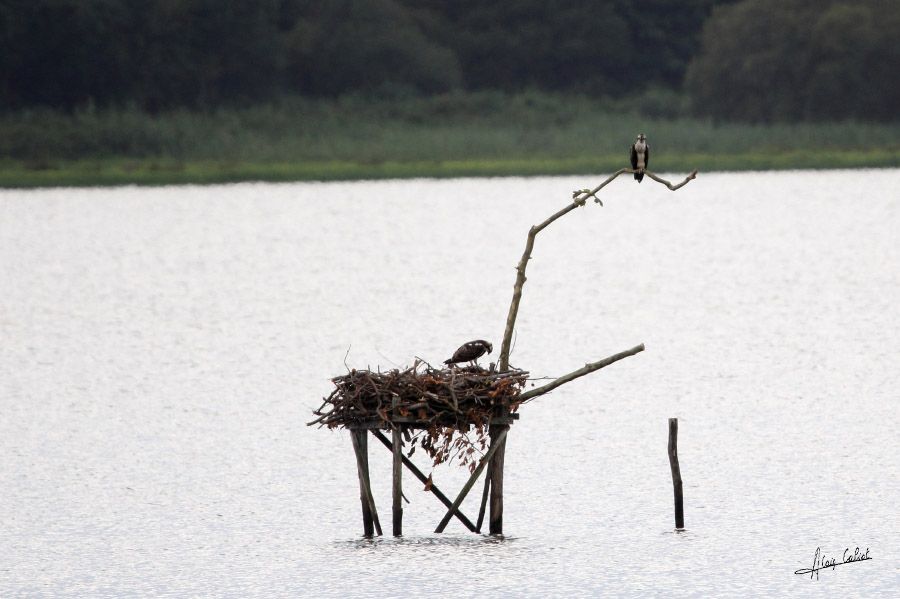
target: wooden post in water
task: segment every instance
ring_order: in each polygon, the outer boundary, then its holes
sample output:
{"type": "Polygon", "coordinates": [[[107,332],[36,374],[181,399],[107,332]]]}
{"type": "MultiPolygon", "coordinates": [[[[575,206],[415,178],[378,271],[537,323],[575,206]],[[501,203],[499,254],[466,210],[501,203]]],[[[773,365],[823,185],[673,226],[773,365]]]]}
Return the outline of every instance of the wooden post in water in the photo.
{"type": "Polygon", "coordinates": [[[373,536],[373,523],[379,537],[382,532],[370,486],[367,451],[367,431],[363,429],[351,430],[351,438],[357,463],[364,528],[364,535],[368,537],[373,536]]]}
{"type": "Polygon", "coordinates": [[[677,451],[678,418],[669,418],[668,453],[673,481],[674,493],[675,521],[676,529],[684,529],[684,524],[683,505],[682,482],[677,451]]]}
{"type": "Polygon", "coordinates": [[[436,528],[435,533],[442,533],[450,519],[454,511],[458,509],[464,499],[477,479],[498,452],[503,450],[503,445],[507,433],[509,429],[509,425],[503,425],[501,430],[497,437],[493,438],[488,452],[478,465],[460,492],[449,510],[436,528]]]}
{"type": "Polygon", "coordinates": [[[499,444],[491,459],[489,472],[490,480],[490,511],[489,530],[490,534],[502,534],[503,530],[503,483],[506,433],[509,429],[509,425],[492,425],[488,431],[493,444],[499,444]]]}
{"type": "Polygon", "coordinates": [[[476,524],[476,532],[481,532],[481,530],[485,515],[487,502],[489,497],[491,474],[490,467],[488,467],[488,471],[485,477],[482,497],[478,516],[476,524]]]}
{"type": "Polygon", "coordinates": [[[393,522],[393,536],[402,536],[402,517],[403,511],[401,502],[402,494],[402,486],[401,482],[402,470],[402,441],[400,425],[394,425],[392,439],[393,461],[392,476],[393,522]]]}

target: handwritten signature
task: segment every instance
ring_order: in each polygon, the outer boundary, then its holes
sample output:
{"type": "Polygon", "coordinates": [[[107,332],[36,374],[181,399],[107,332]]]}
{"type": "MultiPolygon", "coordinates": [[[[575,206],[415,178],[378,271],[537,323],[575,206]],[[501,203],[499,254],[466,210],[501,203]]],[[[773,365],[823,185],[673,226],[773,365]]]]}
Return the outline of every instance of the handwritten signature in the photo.
{"type": "Polygon", "coordinates": [[[821,548],[817,546],[814,556],[813,567],[796,570],[794,573],[798,575],[810,574],[810,579],[819,579],[819,570],[830,568],[833,570],[838,565],[849,563],[871,560],[868,547],[863,553],[858,546],[851,552],[850,548],[845,549],[842,557],[843,561],[838,562],[836,557],[832,558],[827,557],[821,552],[821,548]]]}

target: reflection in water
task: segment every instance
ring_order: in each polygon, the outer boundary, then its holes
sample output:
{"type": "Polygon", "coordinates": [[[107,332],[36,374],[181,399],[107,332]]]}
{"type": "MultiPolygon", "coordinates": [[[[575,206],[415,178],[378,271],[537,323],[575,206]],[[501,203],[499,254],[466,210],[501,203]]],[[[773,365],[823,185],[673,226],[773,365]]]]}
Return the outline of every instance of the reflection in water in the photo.
{"type": "Polygon", "coordinates": [[[357,539],[338,542],[340,544],[347,543],[358,549],[365,550],[380,549],[396,547],[427,547],[431,546],[459,548],[463,550],[474,549],[488,545],[500,545],[515,542],[516,537],[497,535],[474,534],[466,537],[447,535],[437,535],[425,537],[412,537],[408,536],[398,537],[391,537],[387,536],[357,539]]]}
{"type": "MultiPolygon", "coordinates": [[[[499,342],[526,231],[570,201],[570,190],[590,187],[595,177],[14,191],[0,194],[0,595],[220,595],[415,596],[432,592],[468,595],[804,595],[822,591],[794,574],[819,547],[831,556],[847,546],[870,547],[873,560],[821,574],[830,594],[884,596],[897,587],[896,505],[900,504],[897,440],[900,328],[899,170],[876,171],[705,174],[677,193],[624,180],[604,189],[604,208],[593,204],[572,213],[540,234],[529,266],[512,363],[538,376],[555,376],[642,342],[648,350],[525,405],[507,443],[504,527],[512,539],[470,535],[455,521],[443,536],[430,533],[446,510],[405,473],[404,538],[363,540],[358,489],[349,435],[303,426],[345,364],[371,368],[410,364],[416,355],[437,364],[464,338],[499,342]],[[678,417],[687,532],[673,533],[671,477],[666,451],[668,417],[678,417]]],[[[389,530],[390,453],[370,443],[370,469],[382,523],[389,530]]],[[[453,496],[468,473],[441,466],[432,472],[437,485],[453,496]]],[[[478,492],[461,506],[468,515],[478,512],[478,492]]]]}

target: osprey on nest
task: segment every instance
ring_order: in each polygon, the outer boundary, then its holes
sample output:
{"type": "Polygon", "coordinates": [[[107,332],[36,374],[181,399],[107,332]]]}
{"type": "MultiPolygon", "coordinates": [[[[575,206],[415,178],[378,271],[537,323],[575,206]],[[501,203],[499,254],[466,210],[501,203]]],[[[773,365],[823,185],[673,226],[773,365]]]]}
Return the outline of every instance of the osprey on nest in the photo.
{"type": "Polygon", "coordinates": [[[640,183],[644,176],[644,170],[648,167],[649,161],[649,144],[647,144],[645,135],[640,133],[631,148],[630,160],[633,169],[640,172],[634,173],[634,179],[640,183]]]}
{"type": "Polygon", "coordinates": [[[444,364],[450,365],[465,362],[472,362],[477,364],[477,359],[485,354],[492,352],[492,344],[484,340],[475,340],[466,343],[459,347],[450,359],[444,361],[444,364]]]}

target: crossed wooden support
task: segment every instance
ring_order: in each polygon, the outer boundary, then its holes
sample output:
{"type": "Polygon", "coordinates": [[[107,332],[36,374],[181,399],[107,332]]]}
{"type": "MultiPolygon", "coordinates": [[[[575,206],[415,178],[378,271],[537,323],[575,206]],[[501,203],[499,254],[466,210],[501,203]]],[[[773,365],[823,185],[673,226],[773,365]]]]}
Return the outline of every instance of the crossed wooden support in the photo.
{"type": "MultiPolygon", "coordinates": [[[[480,533],[485,515],[487,503],[490,498],[489,534],[502,534],[503,490],[503,477],[505,449],[505,442],[511,423],[518,419],[518,414],[511,414],[492,419],[489,430],[490,447],[453,502],[432,482],[429,489],[448,510],[435,530],[436,534],[443,532],[450,520],[455,517],[471,532],[480,533]],[[479,477],[487,467],[487,471],[477,523],[473,523],[459,508],[479,477]]],[[[403,455],[403,433],[411,428],[424,428],[411,419],[395,417],[389,425],[376,420],[351,429],[351,437],[356,457],[363,519],[364,534],[369,537],[383,534],[372,493],[368,466],[367,431],[371,432],[393,455],[392,482],[392,520],[394,537],[402,535],[402,465],[406,466],[423,484],[429,480],[414,463],[403,455]],[[378,429],[390,426],[393,436],[390,440],[378,429]]]]}

